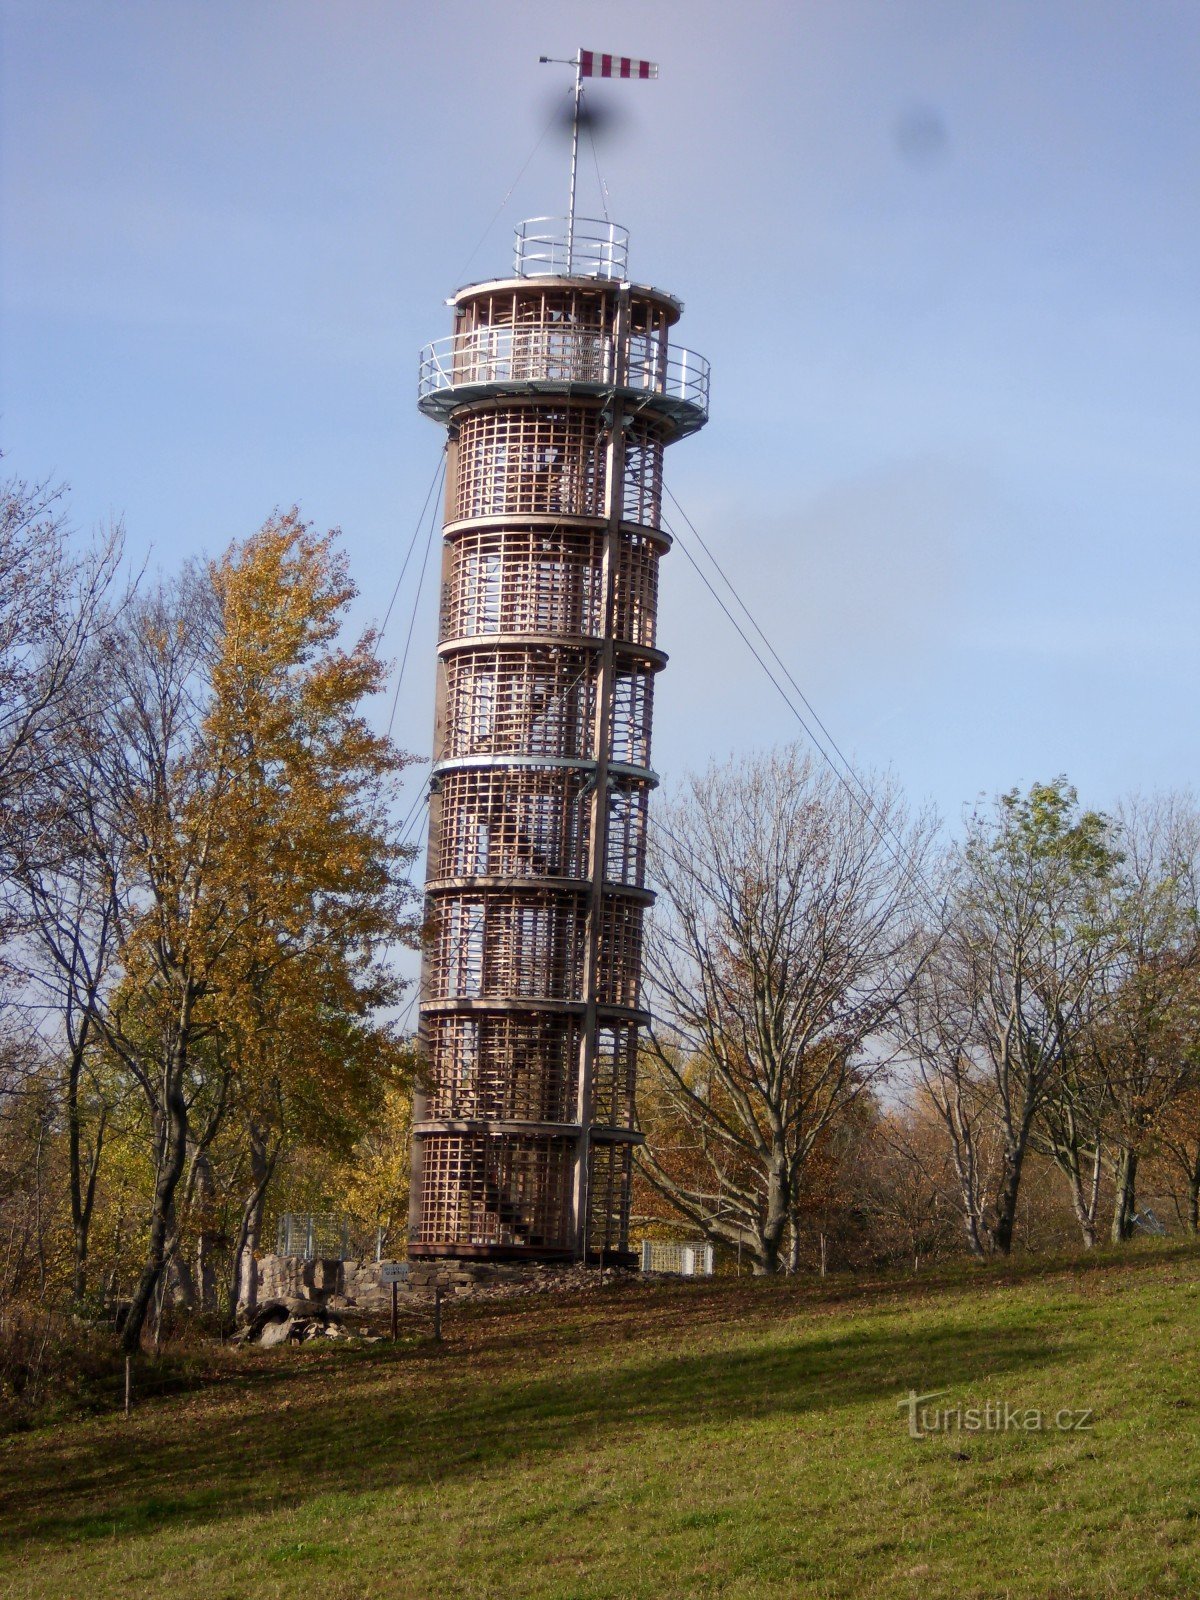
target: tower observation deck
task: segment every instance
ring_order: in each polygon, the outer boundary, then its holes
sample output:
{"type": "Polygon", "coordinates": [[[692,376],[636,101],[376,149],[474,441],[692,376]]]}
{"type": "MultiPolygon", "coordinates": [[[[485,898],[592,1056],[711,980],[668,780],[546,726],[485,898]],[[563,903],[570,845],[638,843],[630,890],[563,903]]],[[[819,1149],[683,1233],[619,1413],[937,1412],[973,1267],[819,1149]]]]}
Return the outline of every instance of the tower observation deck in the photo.
{"type": "Polygon", "coordinates": [[[664,448],[707,421],[708,363],[670,340],[682,306],[670,294],[628,281],[625,230],[575,217],[527,223],[518,228],[513,276],[468,286],[452,296],[453,331],[421,353],[418,407],[449,430],[420,1020],[424,1080],[414,1108],[411,1256],[617,1260],[628,1258],[634,1087],[642,1009],[641,958],[648,803],[657,780],[649,762],[654,680],[667,661],[657,642],[658,567],[671,542],[660,523],[664,448]]]}

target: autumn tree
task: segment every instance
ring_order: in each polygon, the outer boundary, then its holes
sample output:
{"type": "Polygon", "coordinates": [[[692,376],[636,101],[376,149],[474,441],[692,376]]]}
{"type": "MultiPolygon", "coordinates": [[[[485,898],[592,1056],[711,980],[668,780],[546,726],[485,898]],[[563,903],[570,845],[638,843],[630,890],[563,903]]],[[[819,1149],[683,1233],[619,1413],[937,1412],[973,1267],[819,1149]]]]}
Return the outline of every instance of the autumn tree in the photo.
{"type": "MultiPolygon", "coordinates": [[[[217,1187],[236,1196],[235,1228],[224,1309],[230,1319],[240,1306],[253,1304],[255,1293],[254,1257],[259,1247],[267,1193],[281,1165],[288,1158],[340,1175],[347,1211],[356,1212],[368,1191],[378,1185],[376,1225],[391,1216],[386,1197],[387,1173],[394,1179],[407,1151],[407,1097],[413,1070],[412,1049],[376,1011],[399,987],[390,979],[386,991],[377,975],[351,993],[337,991],[322,966],[306,957],[287,964],[285,985],[261,984],[256,997],[256,1028],[234,1033],[230,1043],[236,1065],[231,1109],[221,1157],[225,1170],[213,1175],[217,1187]]],[[[411,931],[398,927],[397,936],[411,937],[411,931]]]]}
{"type": "Polygon", "coordinates": [[[826,1132],[886,1070],[893,1048],[887,1033],[920,959],[913,932],[931,826],[927,819],[911,820],[893,783],[881,780],[859,795],[792,747],[763,758],[716,767],[690,781],[682,798],[656,818],[651,866],[660,895],[646,954],[650,999],[658,1021],[639,1096],[648,1141],[643,1158],[644,1176],[678,1211],[716,1241],[745,1248],[759,1273],[777,1271],[788,1235],[798,1238],[806,1169],[826,1132]]]}
{"type": "Polygon", "coordinates": [[[1121,929],[1121,950],[1109,986],[1108,1004],[1093,1041],[1098,1074],[1105,1085],[1113,1187],[1112,1243],[1120,1243],[1133,1233],[1138,1162],[1154,1145],[1157,1129],[1172,1127],[1171,1100],[1194,1086],[1200,1030],[1200,815],[1188,796],[1167,795],[1125,800],[1117,815],[1123,860],[1113,908],[1121,929]]]}
{"type": "Polygon", "coordinates": [[[268,1103],[273,1074],[291,1083],[305,1076],[335,1099],[340,1076],[358,1070],[362,1053],[344,1047],[356,1031],[385,1052],[390,1034],[378,1016],[399,994],[385,951],[407,931],[407,860],[389,812],[392,782],[406,760],[387,739],[371,732],[360,708],[385,677],[369,633],[345,649],[338,636],[354,591],[333,535],[315,536],[294,513],[274,520],[218,562],[146,594],[130,609],[113,652],[114,695],[89,730],[101,762],[103,798],[95,823],[119,878],[116,922],[120,976],[98,1017],[107,1046],[138,1085],[148,1106],[155,1177],[146,1254],[125,1327],[125,1348],[135,1349],[172,1240],[180,1181],[196,1145],[197,1115],[226,1117],[236,1095],[245,1107],[268,1103]]]}
{"type": "Polygon", "coordinates": [[[61,1151],[54,1138],[56,1111],[53,1073],[38,1035],[25,1018],[0,1001],[0,1306],[24,1295],[43,1296],[53,1271],[61,1184],[61,1151]]]}
{"type": "Polygon", "coordinates": [[[411,1122],[410,1068],[409,1081],[390,1085],[374,1116],[363,1128],[339,1171],[345,1209],[383,1254],[395,1254],[402,1248],[408,1226],[411,1122]]]}
{"type": "Polygon", "coordinates": [[[350,1149],[387,1088],[407,1071],[408,1056],[381,1014],[398,998],[399,985],[385,958],[395,940],[416,936],[406,871],[413,852],[400,846],[388,813],[389,782],[408,762],[389,742],[372,733],[358,708],[383,682],[370,634],[349,652],[335,645],[341,618],[355,592],[330,535],[317,540],[291,516],[270,524],[247,546],[231,551],[212,573],[221,619],[209,729],[235,754],[223,818],[222,870],[240,898],[238,946],[244,969],[241,983],[226,987],[219,1000],[223,1036],[236,1066],[237,1099],[250,1159],[233,1262],[232,1305],[245,1295],[247,1266],[257,1245],[267,1185],[286,1142],[324,1141],[341,1152],[350,1149]]]}
{"type": "Polygon", "coordinates": [[[1171,1197],[1177,1218],[1188,1233],[1194,1236],[1200,1232],[1200,1036],[1191,1046],[1192,1070],[1188,1081],[1159,1111],[1154,1130],[1153,1150],[1164,1176],[1166,1188],[1171,1197]]]}
{"type": "Polygon", "coordinates": [[[880,1110],[873,1125],[871,1139],[861,1145],[858,1178],[871,1219],[871,1240],[882,1258],[910,1263],[914,1271],[962,1242],[962,1190],[938,1115],[925,1096],[919,1094],[907,1105],[880,1110]]]}

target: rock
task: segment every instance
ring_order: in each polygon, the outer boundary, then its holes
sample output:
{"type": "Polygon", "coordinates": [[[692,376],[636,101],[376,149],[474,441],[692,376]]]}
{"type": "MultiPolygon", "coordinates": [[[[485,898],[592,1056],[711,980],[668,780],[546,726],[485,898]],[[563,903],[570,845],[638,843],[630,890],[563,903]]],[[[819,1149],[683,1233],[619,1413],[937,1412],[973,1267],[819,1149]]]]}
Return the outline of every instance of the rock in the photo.
{"type": "Polygon", "coordinates": [[[283,1302],[273,1300],[260,1304],[246,1322],[241,1337],[245,1341],[253,1341],[259,1338],[263,1330],[268,1324],[287,1321],[288,1315],[287,1308],[283,1302]]]}
{"type": "Polygon", "coordinates": [[[284,1299],[282,1303],[286,1308],[288,1314],[294,1317],[322,1317],[324,1310],[324,1305],[321,1300],[299,1297],[289,1297],[284,1299]]]}
{"type": "Polygon", "coordinates": [[[289,1316],[285,1321],[269,1321],[262,1329],[258,1340],[263,1348],[272,1348],[286,1343],[292,1338],[296,1323],[289,1316]]]}

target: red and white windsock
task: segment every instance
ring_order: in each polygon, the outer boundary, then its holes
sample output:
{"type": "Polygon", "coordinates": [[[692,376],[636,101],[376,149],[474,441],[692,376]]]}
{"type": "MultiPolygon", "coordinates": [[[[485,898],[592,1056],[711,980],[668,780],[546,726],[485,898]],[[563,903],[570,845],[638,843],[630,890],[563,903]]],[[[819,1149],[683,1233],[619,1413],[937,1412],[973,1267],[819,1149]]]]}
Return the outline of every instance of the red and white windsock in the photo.
{"type": "Polygon", "coordinates": [[[590,77],[632,79],[657,79],[660,67],[653,62],[581,49],[579,53],[579,74],[581,78],[590,77]]]}

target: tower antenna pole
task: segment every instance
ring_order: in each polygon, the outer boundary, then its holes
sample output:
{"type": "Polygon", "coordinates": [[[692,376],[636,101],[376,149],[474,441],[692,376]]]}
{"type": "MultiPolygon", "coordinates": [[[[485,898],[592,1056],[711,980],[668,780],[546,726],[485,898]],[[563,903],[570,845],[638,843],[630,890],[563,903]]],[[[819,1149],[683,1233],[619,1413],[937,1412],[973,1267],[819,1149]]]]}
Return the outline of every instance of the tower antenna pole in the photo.
{"type": "Polygon", "coordinates": [[[567,275],[572,276],[576,194],[577,166],[581,98],[582,92],[582,48],[578,48],[573,64],[576,70],[574,90],[572,141],[569,195],[567,246],[567,275]]]}

